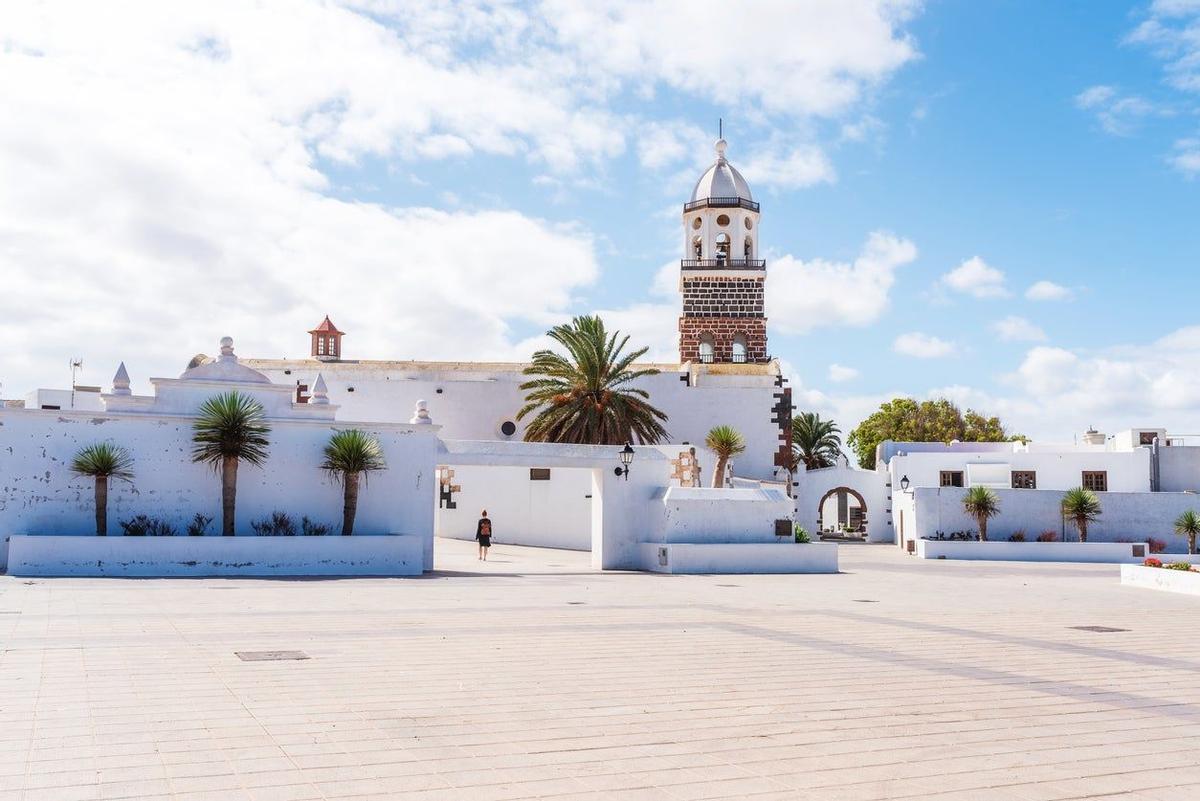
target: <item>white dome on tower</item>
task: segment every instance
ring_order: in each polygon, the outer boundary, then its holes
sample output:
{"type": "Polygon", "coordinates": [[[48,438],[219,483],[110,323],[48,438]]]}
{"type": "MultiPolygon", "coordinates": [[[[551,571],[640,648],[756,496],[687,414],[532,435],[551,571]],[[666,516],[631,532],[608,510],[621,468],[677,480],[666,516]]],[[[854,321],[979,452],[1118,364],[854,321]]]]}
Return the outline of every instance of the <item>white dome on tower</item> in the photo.
{"type": "Polygon", "coordinates": [[[724,139],[718,139],[715,144],[716,160],[700,178],[694,188],[689,203],[719,198],[726,199],[737,198],[748,201],[754,201],[749,185],[743,176],[725,158],[727,143],[724,139]]]}

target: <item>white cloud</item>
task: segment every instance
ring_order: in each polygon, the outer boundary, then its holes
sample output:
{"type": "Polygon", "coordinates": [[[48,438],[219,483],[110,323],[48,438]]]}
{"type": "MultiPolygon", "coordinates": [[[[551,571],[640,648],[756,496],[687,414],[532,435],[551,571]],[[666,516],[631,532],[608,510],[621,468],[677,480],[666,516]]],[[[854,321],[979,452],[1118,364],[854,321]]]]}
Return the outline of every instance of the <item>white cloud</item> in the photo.
{"type": "Polygon", "coordinates": [[[829,365],[828,372],[829,380],[833,382],[839,383],[853,380],[860,375],[860,371],[854,368],[834,363],[829,365]]]}
{"type": "Polygon", "coordinates": [[[1026,289],[1025,295],[1027,299],[1035,301],[1050,301],[1067,300],[1073,297],[1073,291],[1069,288],[1047,280],[1039,280],[1026,289]]]}
{"type": "Polygon", "coordinates": [[[1102,128],[1111,135],[1128,136],[1135,132],[1140,121],[1149,115],[1171,116],[1173,111],[1141,96],[1122,94],[1116,87],[1105,85],[1096,85],[1084,90],[1075,97],[1075,103],[1078,108],[1093,112],[1102,128]]]}
{"type": "Polygon", "coordinates": [[[893,351],[899,354],[917,358],[928,359],[941,358],[953,355],[958,351],[953,343],[934,336],[918,332],[910,332],[898,336],[893,343],[893,351]]]}
{"type": "Polygon", "coordinates": [[[1169,163],[1180,172],[1189,177],[1195,177],[1200,175],[1200,138],[1186,138],[1176,141],[1172,153],[1168,159],[1169,163]]]}
{"type": "Polygon", "coordinates": [[[832,164],[824,152],[818,147],[811,145],[801,145],[782,152],[769,148],[755,150],[742,165],[741,170],[751,185],[764,186],[774,186],[789,189],[805,187],[821,183],[833,183],[837,178],[832,164]]]}
{"type": "Polygon", "coordinates": [[[879,318],[886,309],[897,269],[917,259],[917,248],[911,241],[883,232],[874,232],[868,238],[859,256],[851,263],[815,259],[807,262],[788,255],[771,261],[772,288],[767,297],[767,311],[773,329],[786,333],[802,333],[821,326],[865,326],[879,318]]]}
{"type": "Polygon", "coordinates": [[[1192,0],[1159,0],[1152,4],[1148,18],[1138,25],[1127,38],[1128,42],[1149,47],[1164,64],[1168,82],[1179,89],[1188,92],[1200,92],[1200,4],[1192,0]]]}
{"type": "Polygon", "coordinates": [[[993,323],[992,328],[1002,340],[1012,342],[1037,342],[1046,340],[1046,334],[1041,328],[1025,318],[1017,316],[1008,316],[993,323]]]}
{"type": "Polygon", "coordinates": [[[940,284],[954,291],[971,295],[978,298],[1001,297],[1009,294],[1004,284],[1005,278],[1004,272],[991,266],[978,256],[974,256],[942,276],[940,284]]]}

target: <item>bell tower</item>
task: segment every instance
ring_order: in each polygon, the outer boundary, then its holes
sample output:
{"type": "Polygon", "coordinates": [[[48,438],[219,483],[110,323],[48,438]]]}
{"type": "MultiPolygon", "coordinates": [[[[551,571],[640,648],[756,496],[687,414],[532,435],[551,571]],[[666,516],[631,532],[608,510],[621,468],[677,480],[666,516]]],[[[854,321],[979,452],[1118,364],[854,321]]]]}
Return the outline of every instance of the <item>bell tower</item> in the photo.
{"type": "Polygon", "coordinates": [[[679,321],[681,362],[722,363],[759,363],[768,361],[764,305],[765,261],[759,257],[759,204],[754,201],[746,180],[726,159],[727,142],[722,138],[715,143],[716,161],[698,180],[690,200],[683,206],[684,254],[681,263],[682,314],[679,321]]]}

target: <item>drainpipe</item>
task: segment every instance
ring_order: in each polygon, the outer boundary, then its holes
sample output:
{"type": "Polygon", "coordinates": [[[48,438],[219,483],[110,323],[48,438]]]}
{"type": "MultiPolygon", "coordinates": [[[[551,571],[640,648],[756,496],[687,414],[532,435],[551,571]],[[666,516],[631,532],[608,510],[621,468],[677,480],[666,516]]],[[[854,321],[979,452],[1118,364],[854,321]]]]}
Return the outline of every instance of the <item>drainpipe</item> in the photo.
{"type": "Polygon", "coordinates": [[[1150,476],[1151,492],[1160,492],[1160,439],[1156,436],[1153,440],[1151,447],[1151,455],[1150,476]]]}

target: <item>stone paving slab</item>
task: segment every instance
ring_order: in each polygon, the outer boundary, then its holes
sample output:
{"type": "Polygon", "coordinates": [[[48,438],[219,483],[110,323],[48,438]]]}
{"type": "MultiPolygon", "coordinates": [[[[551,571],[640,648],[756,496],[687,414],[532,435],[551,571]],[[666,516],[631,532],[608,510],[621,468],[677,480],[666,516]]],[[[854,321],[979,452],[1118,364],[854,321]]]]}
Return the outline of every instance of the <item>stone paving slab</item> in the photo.
{"type": "Polygon", "coordinates": [[[485,565],[465,542],[438,541],[438,573],[412,579],[266,580],[0,579],[0,801],[44,799],[280,799],[752,799],[1046,801],[1092,798],[1168,801],[1200,799],[1200,637],[1200,599],[1121,587],[1117,566],[918,561],[889,546],[842,545],[843,574],[828,576],[672,576],[591,572],[586,554],[498,545],[485,565]],[[303,651],[307,660],[243,661],[238,652],[303,651]],[[1072,628],[1097,625],[1128,630],[1104,633],[1072,628]]]}

